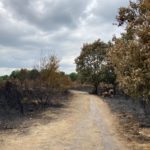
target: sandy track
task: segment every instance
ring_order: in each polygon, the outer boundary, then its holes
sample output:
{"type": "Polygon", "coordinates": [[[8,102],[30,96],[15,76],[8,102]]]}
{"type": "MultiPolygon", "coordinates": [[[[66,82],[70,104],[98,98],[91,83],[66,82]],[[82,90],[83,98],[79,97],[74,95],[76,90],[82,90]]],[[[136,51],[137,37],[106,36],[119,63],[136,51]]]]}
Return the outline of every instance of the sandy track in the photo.
{"type": "MultiPolygon", "coordinates": [[[[13,134],[1,134],[1,138],[3,142],[0,145],[0,150],[125,150],[125,145],[121,138],[118,137],[115,126],[116,121],[114,117],[111,113],[106,103],[99,98],[95,96],[82,92],[72,91],[73,95],[72,100],[66,112],[61,114],[55,121],[50,122],[46,124],[38,122],[30,127],[28,133],[24,134],[15,133],[13,134]]],[[[43,117],[51,115],[49,110],[43,113],[43,117]]],[[[64,109],[60,111],[65,111],[64,109]]],[[[56,115],[58,114],[53,114],[56,115]]]]}

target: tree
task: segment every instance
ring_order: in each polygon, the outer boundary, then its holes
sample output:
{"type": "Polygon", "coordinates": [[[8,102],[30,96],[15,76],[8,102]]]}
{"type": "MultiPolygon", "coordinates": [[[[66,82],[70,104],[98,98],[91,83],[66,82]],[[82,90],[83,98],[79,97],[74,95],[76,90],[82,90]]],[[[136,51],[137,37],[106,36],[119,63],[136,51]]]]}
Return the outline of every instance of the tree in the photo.
{"type": "Polygon", "coordinates": [[[78,78],[78,74],[74,72],[73,72],[69,74],[69,76],[72,82],[73,80],[73,82],[76,81],[78,78]]]}
{"type": "Polygon", "coordinates": [[[69,77],[63,72],[58,72],[58,76],[59,86],[60,90],[66,91],[66,89],[68,89],[71,85],[71,81],[69,77]]]}
{"type": "Polygon", "coordinates": [[[5,81],[9,79],[9,76],[7,75],[3,75],[5,76],[0,76],[0,81],[5,81]]]}
{"type": "Polygon", "coordinates": [[[83,81],[86,82],[93,84],[94,88],[93,94],[98,94],[98,88],[99,84],[102,80],[101,76],[102,70],[102,65],[103,65],[107,62],[105,61],[106,55],[106,50],[108,47],[108,45],[100,40],[98,40],[90,44],[84,44],[81,51],[80,56],[75,59],[76,66],[76,70],[83,81]]]}
{"type": "Polygon", "coordinates": [[[126,93],[131,96],[135,97],[142,98],[146,101],[150,101],[150,47],[150,1],[148,0],[141,0],[135,3],[130,1],[130,4],[128,8],[120,8],[119,14],[117,18],[119,24],[118,25],[120,26],[124,24],[125,24],[126,28],[126,32],[124,34],[123,33],[121,38],[114,38],[114,43],[109,53],[109,57],[111,61],[115,68],[115,71],[117,75],[117,79],[125,93],[126,93]]]}
{"type": "Polygon", "coordinates": [[[19,73],[19,77],[18,77],[21,82],[25,81],[28,77],[28,70],[26,69],[21,69],[19,73]]]}
{"type": "Polygon", "coordinates": [[[16,71],[12,71],[11,75],[10,73],[10,78],[14,79],[18,79],[19,77],[19,72],[21,71],[17,70],[16,71]]]}
{"type": "Polygon", "coordinates": [[[59,61],[57,57],[55,56],[50,56],[50,57],[46,59],[47,58],[44,58],[42,64],[41,73],[42,79],[49,88],[52,89],[58,86],[59,82],[58,84],[59,81],[58,80],[58,75],[59,69],[58,71],[59,65],[59,61]]]}
{"type": "Polygon", "coordinates": [[[57,57],[53,55],[47,58],[44,58],[42,62],[41,72],[42,82],[44,83],[44,87],[45,85],[51,90],[57,90],[62,91],[68,89],[69,85],[70,87],[70,82],[69,77],[64,73],[66,72],[59,71],[59,61],[57,57]]]}
{"type": "Polygon", "coordinates": [[[28,78],[32,80],[33,80],[37,79],[40,75],[39,71],[36,69],[32,69],[32,70],[28,72],[28,78]]]}
{"type": "Polygon", "coordinates": [[[26,69],[20,69],[22,70],[17,70],[12,72],[10,76],[10,77],[14,79],[18,79],[22,82],[26,79],[28,78],[28,70],[26,69]]]}
{"type": "Polygon", "coordinates": [[[116,79],[116,75],[114,71],[114,67],[107,62],[107,64],[103,65],[102,64],[100,77],[102,81],[103,82],[107,84],[110,84],[115,85],[116,79]]]}

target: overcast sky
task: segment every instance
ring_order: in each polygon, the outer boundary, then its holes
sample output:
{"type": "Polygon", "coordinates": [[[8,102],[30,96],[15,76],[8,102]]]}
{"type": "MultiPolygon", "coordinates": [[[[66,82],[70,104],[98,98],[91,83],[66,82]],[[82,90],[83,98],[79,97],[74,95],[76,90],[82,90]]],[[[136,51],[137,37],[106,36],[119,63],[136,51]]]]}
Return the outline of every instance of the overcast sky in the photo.
{"type": "Polygon", "coordinates": [[[129,2],[128,0],[0,0],[0,75],[9,73],[13,70],[19,68],[31,68],[36,65],[40,58],[47,54],[54,54],[58,56],[60,60],[60,69],[67,73],[75,71],[75,67],[74,60],[80,53],[81,48],[84,43],[88,42],[92,42],[100,37],[103,41],[107,41],[111,40],[114,34],[119,35],[122,31],[122,29],[115,26],[113,24],[118,11],[118,8],[122,6],[127,6],[129,2]]]}

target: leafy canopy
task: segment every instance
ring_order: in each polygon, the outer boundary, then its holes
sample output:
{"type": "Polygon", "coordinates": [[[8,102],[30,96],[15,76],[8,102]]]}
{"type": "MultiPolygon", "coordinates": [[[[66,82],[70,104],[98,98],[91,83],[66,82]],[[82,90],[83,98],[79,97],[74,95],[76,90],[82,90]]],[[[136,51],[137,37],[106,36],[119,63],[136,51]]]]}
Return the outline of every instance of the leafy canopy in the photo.
{"type": "Polygon", "coordinates": [[[119,14],[117,18],[119,25],[121,25],[125,24],[126,28],[126,32],[123,34],[121,38],[114,38],[114,43],[109,53],[109,57],[112,63],[115,67],[115,70],[117,75],[118,83],[119,81],[121,87],[124,89],[125,93],[135,97],[143,97],[145,101],[150,100],[150,1],[148,0],[141,0],[135,3],[131,2],[128,8],[120,8],[119,14]]]}
{"type": "Polygon", "coordinates": [[[79,74],[80,77],[83,82],[86,82],[91,83],[97,88],[99,84],[102,80],[101,76],[102,70],[102,66],[106,64],[106,59],[105,61],[106,56],[106,52],[108,47],[108,45],[100,40],[98,40],[94,42],[89,44],[84,44],[81,50],[80,56],[75,59],[76,66],[76,70],[79,74]]]}

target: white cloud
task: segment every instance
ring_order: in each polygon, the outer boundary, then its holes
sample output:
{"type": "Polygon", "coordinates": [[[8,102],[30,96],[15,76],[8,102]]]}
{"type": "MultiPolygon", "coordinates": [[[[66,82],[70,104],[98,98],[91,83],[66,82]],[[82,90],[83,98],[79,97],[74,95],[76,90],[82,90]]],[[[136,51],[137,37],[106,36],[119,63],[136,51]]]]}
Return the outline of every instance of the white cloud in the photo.
{"type": "Polygon", "coordinates": [[[60,65],[60,69],[66,72],[70,72],[75,70],[74,60],[80,53],[81,48],[83,43],[87,42],[91,42],[99,38],[105,41],[111,40],[111,39],[114,34],[118,35],[124,30],[113,25],[115,21],[115,17],[120,6],[127,6],[128,0],[74,0],[76,1],[68,0],[4,0],[0,0],[0,18],[1,22],[0,27],[0,62],[1,74],[9,73],[13,68],[17,68],[26,67],[28,68],[33,67],[40,58],[41,50],[47,54],[55,53],[61,59],[60,65]]]}

